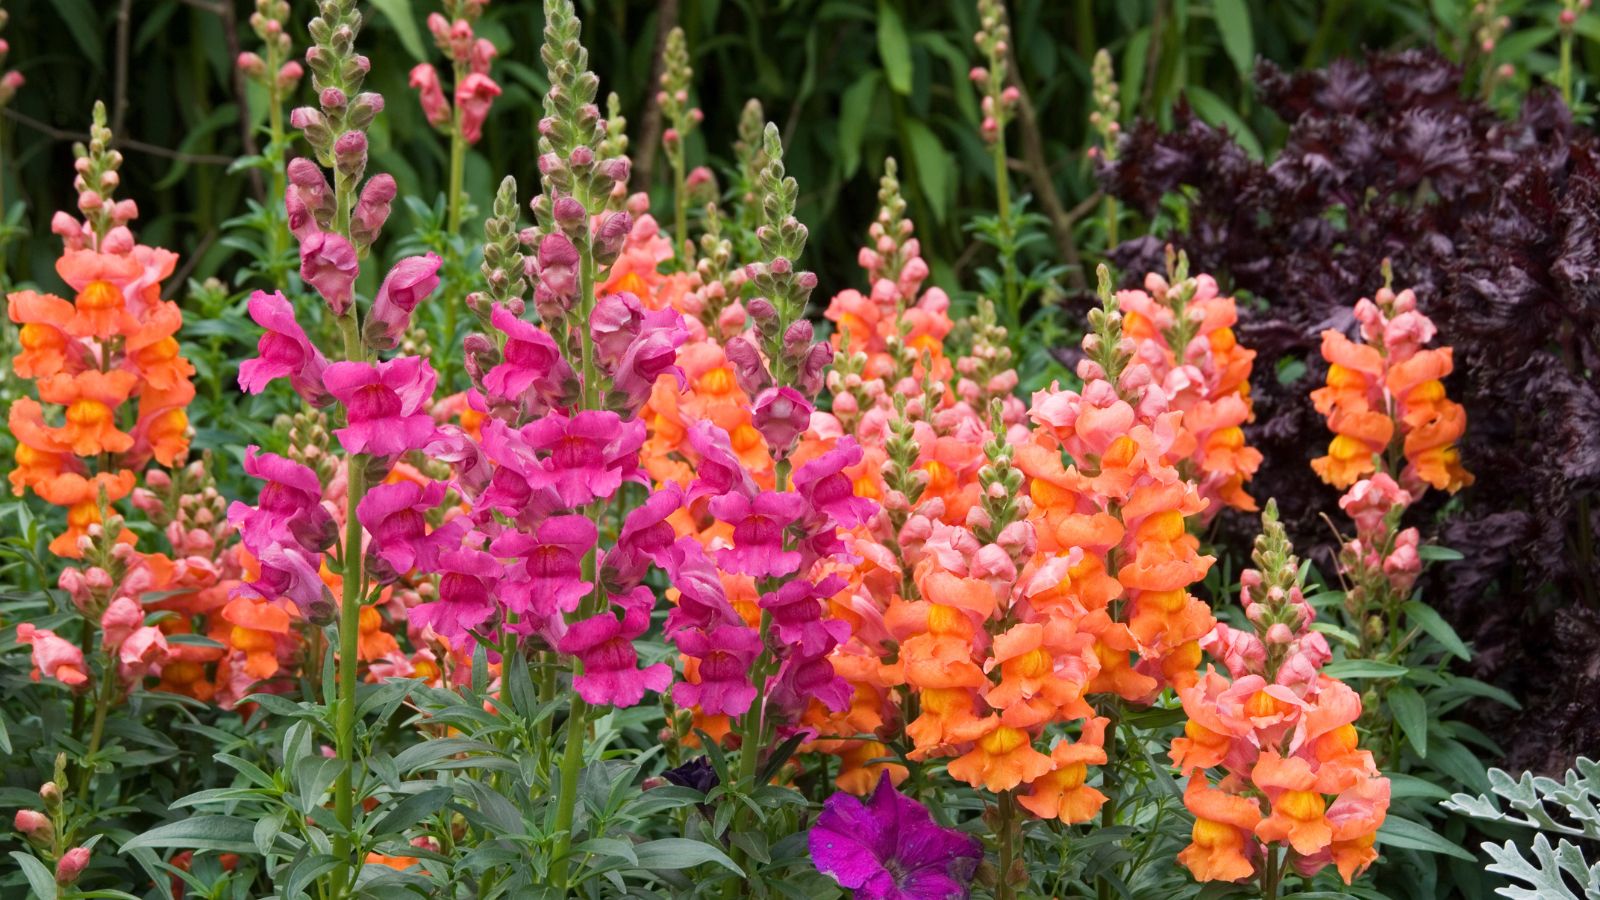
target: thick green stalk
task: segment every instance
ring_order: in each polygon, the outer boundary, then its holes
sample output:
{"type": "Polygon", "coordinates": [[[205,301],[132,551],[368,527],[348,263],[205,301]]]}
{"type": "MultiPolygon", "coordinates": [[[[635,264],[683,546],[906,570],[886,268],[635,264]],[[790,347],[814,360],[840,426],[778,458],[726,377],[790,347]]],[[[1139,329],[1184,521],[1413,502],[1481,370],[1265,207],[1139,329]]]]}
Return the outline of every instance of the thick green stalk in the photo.
{"type": "Polygon", "coordinates": [[[268,220],[272,223],[270,236],[270,266],[277,287],[287,289],[287,269],[280,270],[283,258],[288,249],[288,233],[284,205],[287,188],[285,150],[288,145],[285,137],[282,93],[277,81],[277,72],[283,63],[276,42],[267,42],[267,70],[270,78],[269,85],[268,117],[269,137],[267,156],[271,164],[272,194],[266,199],[275,214],[268,220]],[[285,217],[282,222],[279,218],[280,214],[285,217]]]}
{"type": "MultiPolygon", "coordinates": [[[[1009,178],[1006,166],[1007,155],[1004,131],[1002,127],[997,133],[992,149],[996,186],[996,203],[1000,241],[1000,260],[1002,269],[1003,301],[1008,317],[1007,325],[1013,334],[1020,333],[1021,318],[1020,301],[1018,294],[1014,240],[1012,225],[1009,178]]],[[[1000,105],[1000,99],[995,97],[996,106],[1000,105]]]]}
{"type": "Polygon", "coordinates": [[[674,237],[675,250],[682,268],[689,269],[693,246],[687,231],[687,207],[685,162],[682,151],[671,156],[674,181],[675,226],[674,237]]]}
{"type": "Polygon", "coordinates": [[[1570,108],[1573,101],[1573,30],[1571,26],[1562,25],[1559,40],[1559,50],[1560,58],[1558,74],[1558,84],[1564,104],[1570,108]]]}
{"type": "MultiPolygon", "coordinates": [[[[1102,791],[1108,798],[1102,809],[1102,827],[1108,828],[1116,826],[1118,806],[1118,781],[1115,774],[1118,761],[1117,727],[1119,722],[1120,700],[1113,696],[1110,708],[1103,712],[1110,721],[1106,729],[1104,747],[1107,761],[1102,768],[1103,777],[1102,791]]],[[[1101,900],[1109,900],[1117,894],[1109,880],[1101,878],[1096,880],[1097,897],[1101,900]]]]}
{"type": "MultiPolygon", "coordinates": [[[[463,114],[458,103],[455,109],[451,133],[450,158],[447,191],[447,218],[446,227],[452,255],[461,230],[464,205],[464,162],[466,146],[463,130],[463,114]]],[[[448,298],[444,305],[445,323],[444,322],[446,346],[455,347],[460,300],[448,298]]],[[[457,61],[454,66],[455,85],[460,85],[468,75],[468,69],[465,63],[457,61]]],[[[447,389],[452,389],[453,363],[446,367],[445,377],[447,389]]]]}
{"type": "MultiPolygon", "coordinates": [[[[568,855],[572,841],[571,828],[577,799],[578,779],[583,759],[583,748],[587,735],[587,703],[574,692],[567,727],[567,736],[561,770],[561,783],[555,828],[558,833],[551,869],[551,884],[564,891],[568,886],[569,861],[568,855]]],[[[578,293],[580,306],[578,322],[581,338],[583,409],[595,409],[600,405],[594,345],[588,326],[595,303],[594,290],[596,271],[591,237],[585,232],[579,248],[581,261],[578,293]]],[[[581,564],[585,580],[596,583],[596,547],[590,546],[581,564]]],[[[590,505],[589,513],[598,528],[605,506],[597,502],[590,505]]],[[[592,613],[592,599],[598,591],[598,587],[581,603],[578,617],[592,613]]],[[[573,675],[581,674],[582,663],[574,658],[573,675]]]]}
{"type": "Polygon", "coordinates": [[[996,836],[998,848],[998,882],[996,892],[996,900],[1013,900],[1017,896],[1010,879],[1010,874],[1015,858],[1014,833],[1016,826],[1016,803],[1012,790],[1000,793],[998,805],[998,823],[996,827],[996,836]]]}
{"type": "MultiPolygon", "coordinates": [[[[365,594],[362,538],[363,530],[356,511],[366,491],[366,457],[358,454],[346,458],[346,518],[342,552],[342,592],[338,624],[340,644],[338,667],[335,734],[336,756],[343,763],[335,787],[335,809],[337,821],[348,831],[354,824],[355,721],[358,666],[359,617],[365,594]]],[[[366,354],[362,343],[358,305],[353,302],[339,321],[346,360],[363,361],[366,354]]],[[[354,186],[347,177],[335,169],[335,231],[348,238],[354,186]]],[[[342,862],[335,885],[350,885],[361,864],[352,857],[352,847],[348,835],[342,835],[335,840],[335,854],[342,862]]]]}

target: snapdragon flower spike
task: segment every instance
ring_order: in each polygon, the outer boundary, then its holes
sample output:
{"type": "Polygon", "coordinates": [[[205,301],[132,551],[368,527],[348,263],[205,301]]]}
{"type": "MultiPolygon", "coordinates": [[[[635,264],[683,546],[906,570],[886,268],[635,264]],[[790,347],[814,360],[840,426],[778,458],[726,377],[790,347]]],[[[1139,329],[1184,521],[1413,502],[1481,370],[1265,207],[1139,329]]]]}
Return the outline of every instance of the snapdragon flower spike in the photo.
{"type": "Polygon", "coordinates": [[[402,357],[377,363],[341,362],[330,364],[323,374],[326,388],[345,408],[347,425],[334,431],[346,453],[388,458],[426,446],[435,434],[435,425],[426,408],[435,388],[437,377],[430,364],[420,357],[402,357]]]}
{"type": "Polygon", "coordinates": [[[1231,679],[1208,669],[1200,681],[1177,692],[1190,721],[1170,749],[1172,760],[1189,779],[1184,803],[1195,817],[1192,843],[1178,855],[1197,880],[1246,881],[1260,874],[1264,854],[1283,844],[1292,849],[1296,870],[1308,877],[1332,863],[1347,884],[1377,857],[1372,843],[1389,805],[1390,782],[1379,775],[1370,752],[1359,747],[1360,697],[1347,686],[1319,671],[1332,656],[1322,635],[1310,629],[1316,612],[1302,597],[1298,561],[1269,500],[1253,556],[1257,567],[1241,574],[1241,600],[1255,633],[1241,632],[1220,623],[1202,644],[1228,668],[1231,679]],[[1221,767],[1226,774],[1214,788],[1208,770],[1221,767]]]}
{"type": "Polygon", "coordinates": [[[455,106],[453,111],[437,69],[430,63],[420,63],[410,72],[410,86],[417,90],[425,116],[431,125],[442,132],[450,133],[459,127],[460,138],[469,144],[477,143],[494,99],[501,94],[500,86],[489,76],[489,68],[498,51],[488,39],[476,37],[473,27],[485,4],[471,0],[446,0],[445,14],[431,13],[426,21],[437,47],[449,57],[456,80],[454,91],[455,106]]]}
{"type": "Polygon", "coordinates": [[[288,378],[296,393],[313,406],[325,406],[332,402],[332,397],[325,389],[322,378],[327,362],[320,350],[312,343],[296,319],[291,305],[281,292],[267,293],[259,290],[252,293],[247,306],[251,318],[265,330],[258,342],[257,357],[241,362],[238,378],[240,388],[250,394],[260,394],[270,382],[278,378],[288,378]]]}

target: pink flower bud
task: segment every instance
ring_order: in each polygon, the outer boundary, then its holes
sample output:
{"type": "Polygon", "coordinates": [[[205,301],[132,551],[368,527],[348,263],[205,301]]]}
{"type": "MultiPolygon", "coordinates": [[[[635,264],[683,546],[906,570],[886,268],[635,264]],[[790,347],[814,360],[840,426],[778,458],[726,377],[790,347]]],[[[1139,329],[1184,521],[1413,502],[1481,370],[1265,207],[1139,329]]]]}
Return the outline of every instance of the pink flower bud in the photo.
{"type": "Polygon", "coordinates": [[[255,79],[263,78],[266,74],[266,64],[259,55],[247,51],[239,54],[236,60],[236,65],[239,70],[248,77],[255,79]]]}
{"type": "Polygon", "coordinates": [[[14,816],[14,827],[32,844],[43,847],[52,844],[54,840],[54,829],[52,820],[42,813],[29,809],[21,809],[14,816]]]}
{"type": "Polygon", "coordinates": [[[74,884],[88,864],[90,859],[90,851],[83,847],[76,847],[64,853],[58,861],[55,874],[55,879],[58,885],[64,886],[74,884]]]}

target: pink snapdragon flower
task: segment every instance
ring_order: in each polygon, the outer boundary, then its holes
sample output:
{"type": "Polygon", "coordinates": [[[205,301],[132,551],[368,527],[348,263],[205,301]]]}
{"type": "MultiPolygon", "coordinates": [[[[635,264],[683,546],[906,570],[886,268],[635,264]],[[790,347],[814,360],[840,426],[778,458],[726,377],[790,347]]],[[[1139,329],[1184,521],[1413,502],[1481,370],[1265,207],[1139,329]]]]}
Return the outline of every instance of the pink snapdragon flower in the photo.
{"type": "Polygon", "coordinates": [[[761,648],[760,637],[754,630],[744,626],[722,625],[708,631],[693,629],[678,633],[674,640],[680,652],[699,661],[696,667],[697,681],[681,681],[672,688],[673,702],[682,707],[696,707],[708,715],[724,714],[734,716],[743,715],[749,708],[756,695],[756,688],[750,683],[749,672],[761,648]]]}
{"type": "Polygon", "coordinates": [[[348,425],[334,431],[346,453],[391,457],[426,446],[435,434],[434,422],[426,409],[438,379],[430,364],[422,357],[401,357],[377,363],[339,362],[328,365],[323,376],[329,392],[345,406],[348,425]]]}
{"type": "Polygon", "coordinates": [[[768,387],[756,397],[752,409],[753,425],[767,441],[775,459],[783,459],[794,449],[797,438],[809,426],[814,408],[810,400],[793,387],[768,387]]]}
{"type": "Polygon", "coordinates": [[[332,232],[318,232],[301,239],[301,278],[322,296],[336,317],[347,313],[353,300],[353,286],[360,269],[356,249],[343,237],[332,232]]]}
{"type": "Polygon", "coordinates": [[[797,521],[805,510],[806,502],[799,494],[791,492],[763,492],[751,498],[739,493],[728,493],[711,500],[710,511],[718,519],[733,526],[734,547],[717,550],[718,564],[728,572],[759,577],[782,577],[798,571],[802,558],[800,552],[784,550],[783,532],[788,526],[797,521]]]}
{"type": "Polygon", "coordinates": [[[600,567],[600,579],[606,589],[614,593],[633,588],[643,579],[649,563],[664,566],[678,535],[668,519],[682,507],[682,488],[674,482],[668,482],[650,494],[644,503],[630,511],[625,518],[614,547],[606,553],[600,567]]]}
{"type": "Polygon", "coordinates": [[[544,619],[575,611],[582,599],[593,587],[593,583],[582,579],[582,562],[585,555],[595,544],[599,534],[592,520],[582,515],[563,515],[546,518],[534,532],[507,531],[494,541],[492,551],[496,556],[519,558],[522,564],[514,572],[521,577],[506,584],[504,600],[506,607],[518,613],[544,619]]]}
{"type": "Polygon", "coordinates": [[[486,74],[473,71],[456,86],[455,103],[461,114],[462,137],[469,144],[475,144],[480,140],[483,127],[494,101],[502,92],[500,86],[486,74]]]}
{"type": "Polygon", "coordinates": [[[408,480],[377,485],[369,489],[358,505],[357,518],[372,537],[368,553],[382,564],[375,570],[388,577],[379,580],[392,580],[416,569],[432,571],[437,564],[439,554],[459,541],[466,520],[458,519],[429,533],[426,515],[439,507],[446,489],[442,482],[429,481],[426,486],[408,480]]]}
{"type": "Polygon", "coordinates": [[[644,424],[636,419],[624,420],[615,412],[585,409],[570,417],[555,412],[524,427],[520,433],[531,447],[550,453],[528,477],[529,484],[535,488],[552,487],[563,504],[577,509],[594,500],[611,497],[624,480],[640,480],[638,453],[647,433],[644,424]]]}
{"type": "Polygon", "coordinates": [[[689,504],[702,497],[737,493],[748,496],[754,495],[757,489],[753,479],[731,447],[731,441],[726,431],[708,420],[698,419],[689,428],[689,443],[699,458],[696,465],[696,480],[690,487],[684,502],[689,504]]]}
{"type": "Polygon", "coordinates": [[[672,668],[662,662],[638,669],[638,655],[631,641],[648,630],[654,595],[650,587],[642,585],[621,596],[613,597],[613,605],[621,609],[622,618],[607,611],[574,623],[556,645],[560,652],[577,657],[582,664],[582,672],[573,678],[573,687],[588,703],[626,708],[638,704],[647,692],[661,692],[672,683],[672,668]]]}
{"type": "Polygon", "coordinates": [[[1358,538],[1368,542],[1384,530],[1386,517],[1395,506],[1403,507],[1410,504],[1412,496],[1387,474],[1380,472],[1369,478],[1358,481],[1340,498],[1339,505],[1356,524],[1358,538]]]}
{"type": "Polygon", "coordinates": [[[136,629],[122,642],[117,651],[118,675],[122,682],[131,689],[141,684],[150,671],[165,662],[170,657],[170,648],[165,635],[160,629],[153,626],[143,626],[136,629]]]}
{"type": "Polygon", "coordinates": [[[419,92],[419,99],[426,118],[435,128],[441,128],[449,124],[453,116],[436,68],[431,63],[420,63],[411,70],[408,85],[419,92]]]}
{"type": "Polygon", "coordinates": [[[847,584],[840,575],[832,574],[815,583],[803,577],[788,581],[775,591],[763,594],[759,601],[760,608],[770,612],[779,640],[798,654],[810,657],[821,657],[850,637],[849,623],[841,620],[823,618],[825,601],[844,590],[847,584]]]}
{"type": "Polygon", "coordinates": [[[793,487],[806,502],[813,517],[829,520],[844,528],[853,528],[866,522],[876,513],[878,506],[871,499],[855,496],[853,482],[844,470],[861,463],[865,453],[852,437],[846,436],[840,439],[834,448],[800,466],[793,476],[793,487]]]}
{"type": "Polygon", "coordinates": [[[497,609],[496,598],[505,569],[504,565],[492,555],[472,548],[463,547],[440,554],[438,572],[441,576],[437,600],[412,607],[409,612],[409,623],[417,630],[428,628],[455,643],[468,642],[470,632],[489,621],[497,609]]]}
{"type": "Polygon", "coordinates": [[[337,526],[328,510],[321,503],[323,489],[316,473],[304,465],[274,454],[260,452],[260,447],[253,445],[246,448],[244,470],[253,478],[264,482],[255,508],[236,500],[229,508],[228,521],[237,529],[246,548],[259,557],[268,546],[285,543],[298,545],[309,552],[318,553],[332,545],[337,536],[337,526]]]}
{"type": "Polygon", "coordinates": [[[564,405],[575,397],[580,387],[576,372],[563,356],[555,341],[541,328],[516,316],[503,306],[497,305],[491,313],[491,324],[506,336],[502,362],[492,367],[484,376],[483,384],[493,397],[506,400],[525,408],[530,405],[523,396],[531,389],[540,401],[547,406],[564,405]]]}
{"type": "Polygon", "coordinates": [[[374,300],[369,317],[364,325],[364,337],[368,344],[379,350],[393,350],[410,324],[411,317],[418,304],[435,290],[440,282],[438,272],[443,260],[435,254],[430,252],[423,255],[404,258],[397,262],[384,279],[374,300]]]}
{"type": "Polygon", "coordinates": [[[235,593],[258,597],[271,601],[281,597],[290,598],[306,619],[318,624],[332,622],[337,606],[326,584],[321,580],[319,568],[320,555],[307,552],[303,547],[291,543],[266,545],[258,553],[260,574],[256,582],[241,583],[235,593]]]}
{"type": "Polygon", "coordinates": [[[51,678],[73,688],[85,685],[88,680],[87,669],[82,650],[74,644],[56,635],[53,631],[38,628],[29,622],[22,622],[16,628],[17,638],[20,643],[30,645],[32,649],[33,680],[38,681],[43,677],[51,678]]]}
{"type": "Polygon", "coordinates": [[[305,400],[315,406],[326,406],[332,399],[323,385],[323,373],[327,366],[327,360],[310,340],[296,319],[290,302],[279,292],[267,293],[260,290],[253,292],[248,302],[248,310],[253,320],[265,330],[257,343],[258,357],[241,362],[238,378],[240,388],[250,394],[260,394],[270,382],[278,378],[288,378],[294,390],[305,400]]]}

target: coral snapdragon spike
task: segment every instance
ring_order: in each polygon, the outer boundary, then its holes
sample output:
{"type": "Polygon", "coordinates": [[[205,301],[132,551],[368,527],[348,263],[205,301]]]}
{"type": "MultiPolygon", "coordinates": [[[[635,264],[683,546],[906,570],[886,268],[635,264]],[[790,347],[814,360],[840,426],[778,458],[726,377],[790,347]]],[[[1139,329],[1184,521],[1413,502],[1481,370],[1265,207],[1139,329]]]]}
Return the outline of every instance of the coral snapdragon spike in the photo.
{"type": "Polygon", "coordinates": [[[1198,881],[1242,881],[1263,875],[1262,855],[1284,845],[1292,849],[1295,869],[1307,877],[1332,863],[1347,884],[1376,858],[1373,841],[1389,806],[1390,782],[1379,774],[1370,752],[1361,748],[1355,723],[1361,714],[1361,699],[1351,688],[1319,671],[1332,656],[1324,637],[1310,628],[1316,613],[1303,596],[1298,562],[1272,502],[1268,501],[1253,556],[1256,567],[1241,573],[1241,600],[1252,629],[1245,632],[1220,623],[1201,641],[1206,651],[1225,666],[1226,676],[1209,667],[1199,681],[1178,691],[1188,722],[1170,749],[1173,762],[1189,780],[1184,804],[1195,817],[1191,843],[1178,856],[1198,881]],[[1214,787],[1210,771],[1224,772],[1214,787]]]}
{"type": "Polygon", "coordinates": [[[1253,415],[1248,382],[1256,352],[1239,345],[1233,329],[1238,313],[1233,299],[1221,296],[1211,276],[1178,277],[1174,283],[1153,273],[1145,277],[1144,290],[1120,290],[1115,297],[1123,315],[1122,332],[1134,341],[1134,356],[1146,365],[1168,399],[1169,407],[1182,413],[1181,426],[1193,443],[1193,450],[1177,465],[1186,478],[1195,482],[1208,503],[1201,520],[1208,521],[1226,506],[1249,512],[1258,509],[1244,487],[1263,461],[1259,451],[1247,445],[1242,427],[1253,415]]]}
{"type": "MultiPolygon", "coordinates": [[[[8,294],[8,315],[19,327],[20,352],[10,361],[16,375],[37,381],[39,402],[23,396],[12,404],[7,422],[17,439],[16,464],[9,476],[15,494],[30,490],[51,504],[67,507],[68,530],[51,541],[52,553],[74,559],[83,555],[89,528],[102,520],[106,505],[124,500],[134,487],[134,470],[153,460],[166,467],[178,464],[188,451],[190,436],[186,407],[194,396],[194,367],[183,357],[176,335],[183,322],[178,304],[161,299],[161,282],[172,274],[178,257],[167,250],[137,244],[128,225],[139,212],[132,200],[114,200],[122,157],[112,146],[103,105],[96,104],[89,143],[77,147],[75,187],[82,219],[58,211],[51,224],[65,246],[56,271],[77,294],[70,300],[30,290],[8,294]]],[[[132,534],[119,531],[114,537],[131,542],[132,534]]]]}
{"type": "Polygon", "coordinates": [[[1464,408],[1446,397],[1443,381],[1453,370],[1452,348],[1426,348],[1437,332],[1431,320],[1417,309],[1415,294],[1409,289],[1396,293],[1387,285],[1371,299],[1364,298],[1354,307],[1362,341],[1358,344],[1336,330],[1322,332],[1322,355],[1330,365],[1325,386],[1311,393],[1313,401],[1335,435],[1326,455],[1313,461],[1313,468],[1327,484],[1344,489],[1376,471],[1389,475],[1417,495],[1429,487],[1455,493],[1474,479],[1462,465],[1456,444],[1467,427],[1464,408]]]}

